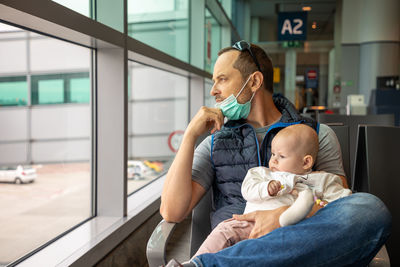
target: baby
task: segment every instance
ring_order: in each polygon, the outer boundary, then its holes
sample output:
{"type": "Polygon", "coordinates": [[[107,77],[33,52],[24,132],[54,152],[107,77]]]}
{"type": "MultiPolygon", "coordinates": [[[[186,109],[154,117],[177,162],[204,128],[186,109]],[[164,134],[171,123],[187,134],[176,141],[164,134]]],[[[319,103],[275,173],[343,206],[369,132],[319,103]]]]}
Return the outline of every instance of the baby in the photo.
{"type": "MultiPolygon", "coordinates": [[[[279,218],[280,225],[285,226],[297,223],[306,217],[314,205],[314,200],[319,206],[324,206],[328,203],[351,194],[350,190],[343,187],[341,178],[336,175],[324,172],[312,172],[312,168],[315,162],[319,148],[318,136],[314,129],[304,124],[295,124],[282,129],[274,138],[271,145],[271,157],[269,161],[269,169],[265,167],[256,167],[249,170],[242,184],[242,195],[247,201],[244,214],[258,210],[271,210],[283,206],[290,206],[279,218]]],[[[221,222],[210,234],[193,257],[206,253],[214,253],[249,237],[250,233],[254,226],[254,222],[239,221],[232,218],[221,222]]]]}

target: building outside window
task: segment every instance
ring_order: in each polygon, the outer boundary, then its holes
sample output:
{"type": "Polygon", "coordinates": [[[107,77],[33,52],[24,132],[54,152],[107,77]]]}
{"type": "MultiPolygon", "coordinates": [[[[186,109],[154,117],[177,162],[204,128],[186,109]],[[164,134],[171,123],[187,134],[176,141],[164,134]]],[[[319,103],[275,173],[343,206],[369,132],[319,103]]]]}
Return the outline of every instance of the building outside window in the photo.
{"type": "Polygon", "coordinates": [[[129,75],[130,89],[128,123],[129,134],[128,139],[128,194],[147,184],[167,171],[176,153],[188,121],[188,88],[189,82],[188,78],[184,76],[148,66],[130,60],[129,65],[129,75]]]}
{"type": "Polygon", "coordinates": [[[0,24],[0,148],[0,235],[0,265],[5,265],[25,255],[93,216],[92,209],[91,144],[91,110],[90,106],[91,84],[91,61],[92,50],[88,48],[4,24],[0,24]]]}

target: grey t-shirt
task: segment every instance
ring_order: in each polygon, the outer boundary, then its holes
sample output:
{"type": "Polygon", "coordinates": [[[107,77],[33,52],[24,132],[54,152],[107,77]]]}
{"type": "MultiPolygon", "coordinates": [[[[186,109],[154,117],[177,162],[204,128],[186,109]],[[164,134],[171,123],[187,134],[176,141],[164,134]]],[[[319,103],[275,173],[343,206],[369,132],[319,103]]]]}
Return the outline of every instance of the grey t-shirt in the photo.
{"type": "MultiPolygon", "coordinates": [[[[339,142],[333,130],[328,126],[324,124],[320,124],[318,138],[319,136],[319,150],[314,168],[315,170],[329,172],[338,175],[345,176],[340,146],[339,142]]],[[[198,183],[207,190],[211,187],[214,177],[214,170],[212,164],[210,155],[211,151],[211,136],[208,136],[203,140],[195,150],[192,171],[192,180],[198,183]]],[[[257,135],[264,131],[264,136],[268,128],[263,128],[256,129],[257,135]]]]}

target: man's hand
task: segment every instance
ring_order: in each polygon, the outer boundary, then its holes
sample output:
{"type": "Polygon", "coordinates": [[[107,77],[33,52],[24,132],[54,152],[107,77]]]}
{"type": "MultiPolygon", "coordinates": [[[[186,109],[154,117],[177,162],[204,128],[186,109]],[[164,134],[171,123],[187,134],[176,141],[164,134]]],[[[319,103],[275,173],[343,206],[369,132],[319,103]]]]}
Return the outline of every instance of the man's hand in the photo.
{"type": "Polygon", "coordinates": [[[290,207],[288,206],[284,206],[274,210],[255,211],[250,213],[241,215],[233,214],[233,218],[240,221],[254,221],[255,223],[254,227],[249,236],[249,239],[257,238],[265,235],[280,227],[279,220],[280,215],[287,209],[290,207]]]}
{"type": "Polygon", "coordinates": [[[270,196],[276,196],[277,194],[281,189],[281,184],[280,182],[275,180],[271,180],[268,185],[268,192],[270,196]]]}
{"type": "Polygon", "coordinates": [[[315,213],[329,203],[325,201],[321,201],[322,203],[322,205],[316,204],[314,201],[314,204],[311,210],[307,216],[305,217],[308,218],[312,217],[315,213]]]}
{"type": "Polygon", "coordinates": [[[220,109],[216,108],[211,108],[203,106],[200,109],[191,121],[188,126],[185,133],[187,133],[197,138],[205,133],[210,130],[211,134],[218,130],[220,130],[224,122],[224,117],[220,109]]]}

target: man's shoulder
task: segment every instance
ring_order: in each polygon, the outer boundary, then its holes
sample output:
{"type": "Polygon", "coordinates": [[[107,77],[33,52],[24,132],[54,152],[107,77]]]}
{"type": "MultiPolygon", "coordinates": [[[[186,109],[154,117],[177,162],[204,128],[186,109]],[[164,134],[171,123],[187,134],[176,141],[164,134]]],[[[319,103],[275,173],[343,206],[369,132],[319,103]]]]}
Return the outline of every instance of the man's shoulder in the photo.
{"type": "Polygon", "coordinates": [[[333,135],[335,134],[333,130],[328,125],[321,123],[320,123],[318,135],[320,140],[325,137],[333,134],[333,135]]]}

